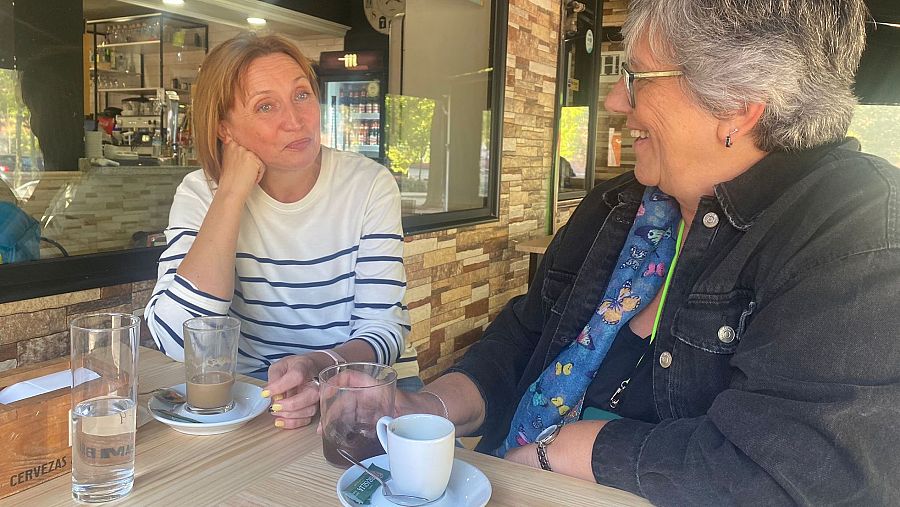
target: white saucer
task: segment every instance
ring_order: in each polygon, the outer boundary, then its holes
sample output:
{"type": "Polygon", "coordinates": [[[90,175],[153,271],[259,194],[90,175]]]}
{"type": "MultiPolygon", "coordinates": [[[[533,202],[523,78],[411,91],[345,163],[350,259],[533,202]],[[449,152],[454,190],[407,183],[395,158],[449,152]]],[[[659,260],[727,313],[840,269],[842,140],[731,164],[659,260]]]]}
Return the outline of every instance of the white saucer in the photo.
{"type": "MultiPolygon", "coordinates": [[[[225,413],[212,415],[198,415],[187,410],[183,404],[175,408],[173,412],[178,415],[199,421],[199,423],[193,423],[177,421],[157,413],[156,409],[170,409],[167,405],[152,397],[148,403],[150,414],[157,420],[180,432],[193,435],[212,435],[228,432],[236,429],[267,410],[271,399],[261,397],[262,387],[236,380],[232,390],[234,398],[235,406],[225,413]]],[[[170,387],[177,392],[184,396],[186,387],[184,383],[170,387]]]]}
{"type": "MultiPolygon", "coordinates": [[[[491,496],[492,490],[489,480],[477,467],[458,459],[454,459],[449,483],[444,495],[432,502],[425,504],[429,507],[482,507],[486,505],[491,496]]],[[[342,490],[355,480],[362,472],[357,466],[353,466],[344,472],[338,481],[336,487],[337,496],[344,507],[358,507],[360,505],[344,497],[342,490]]],[[[396,507],[397,504],[384,499],[380,486],[371,497],[371,507],[396,507]]],[[[373,462],[378,466],[384,469],[390,469],[387,455],[383,454],[361,461],[363,465],[367,467],[373,462]]]]}

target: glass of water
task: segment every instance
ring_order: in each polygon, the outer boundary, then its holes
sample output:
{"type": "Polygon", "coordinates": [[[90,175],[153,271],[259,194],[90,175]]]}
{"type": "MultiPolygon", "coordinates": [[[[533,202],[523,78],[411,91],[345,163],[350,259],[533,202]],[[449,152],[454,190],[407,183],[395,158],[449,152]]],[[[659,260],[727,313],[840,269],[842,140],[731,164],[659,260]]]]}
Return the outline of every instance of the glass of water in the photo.
{"type": "Polygon", "coordinates": [[[72,398],[72,493],[77,501],[90,503],[111,501],[126,496],[133,487],[134,476],[139,328],[139,318],[131,314],[103,313],[79,317],[72,321],[70,329],[71,342],[72,398]]]}

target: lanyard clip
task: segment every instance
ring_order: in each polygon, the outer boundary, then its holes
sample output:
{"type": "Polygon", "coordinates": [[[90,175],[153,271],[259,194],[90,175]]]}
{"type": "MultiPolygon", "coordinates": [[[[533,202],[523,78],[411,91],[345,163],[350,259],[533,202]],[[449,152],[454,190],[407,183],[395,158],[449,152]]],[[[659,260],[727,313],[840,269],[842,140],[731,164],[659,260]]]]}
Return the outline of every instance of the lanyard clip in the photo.
{"type": "Polygon", "coordinates": [[[631,378],[624,380],[621,384],[619,388],[614,392],[609,401],[610,408],[615,408],[619,404],[620,400],[621,393],[625,390],[631,378]]]}

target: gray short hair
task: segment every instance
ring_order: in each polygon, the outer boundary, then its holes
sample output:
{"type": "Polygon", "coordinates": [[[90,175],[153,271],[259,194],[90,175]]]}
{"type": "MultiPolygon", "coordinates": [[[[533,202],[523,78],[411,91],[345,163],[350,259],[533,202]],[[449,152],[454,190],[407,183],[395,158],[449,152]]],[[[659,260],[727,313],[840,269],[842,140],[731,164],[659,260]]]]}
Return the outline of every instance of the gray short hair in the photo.
{"type": "Polygon", "coordinates": [[[862,0],[631,0],[629,18],[623,27],[626,55],[645,33],[655,57],[682,68],[688,93],[698,105],[720,119],[728,118],[748,103],[763,102],[767,107],[753,132],[756,144],[763,151],[798,150],[840,140],[846,134],[856,102],[852,89],[856,70],[865,44],[865,23],[868,12],[862,0]]]}

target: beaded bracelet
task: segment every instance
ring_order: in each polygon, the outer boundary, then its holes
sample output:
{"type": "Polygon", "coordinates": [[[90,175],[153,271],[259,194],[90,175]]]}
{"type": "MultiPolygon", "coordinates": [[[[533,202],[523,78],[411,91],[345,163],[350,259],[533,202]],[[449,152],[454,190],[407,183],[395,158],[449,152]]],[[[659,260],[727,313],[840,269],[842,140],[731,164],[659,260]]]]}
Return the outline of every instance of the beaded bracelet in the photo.
{"type": "Polygon", "coordinates": [[[443,417],[449,420],[449,414],[448,409],[445,403],[441,397],[437,394],[433,392],[424,389],[419,392],[431,394],[436,397],[440,403],[443,409],[444,414],[443,417]]]}

